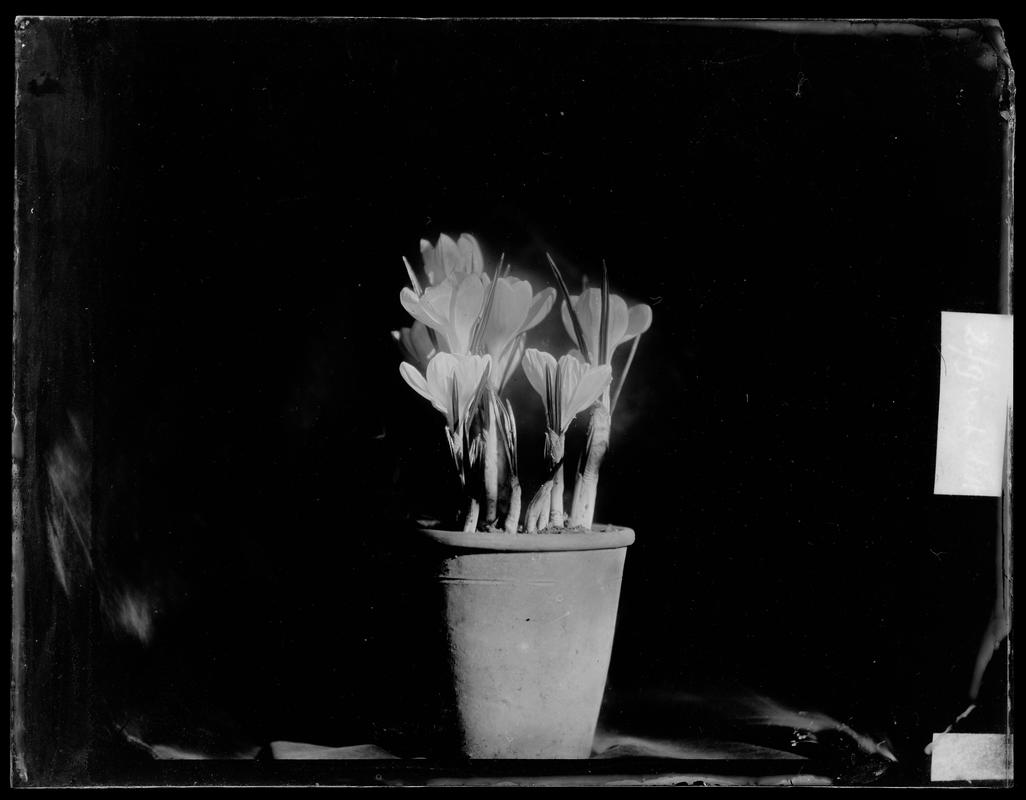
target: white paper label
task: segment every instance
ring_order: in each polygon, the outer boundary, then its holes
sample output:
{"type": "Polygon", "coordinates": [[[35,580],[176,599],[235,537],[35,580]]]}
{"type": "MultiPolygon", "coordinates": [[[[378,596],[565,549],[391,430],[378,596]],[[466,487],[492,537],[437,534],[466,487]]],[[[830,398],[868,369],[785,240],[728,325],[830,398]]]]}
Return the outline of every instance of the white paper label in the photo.
{"type": "Polygon", "coordinates": [[[1007,315],[949,312],[941,312],[941,358],[937,448],[934,494],[946,495],[1001,496],[1006,424],[1012,403],[1013,316],[1007,315]]]}
{"type": "Polygon", "coordinates": [[[980,734],[934,733],[931,763],[931,781],[971,781],[975,780],[1008,781],[1013,780],[1013,735],[995,734],[980,734]]]}

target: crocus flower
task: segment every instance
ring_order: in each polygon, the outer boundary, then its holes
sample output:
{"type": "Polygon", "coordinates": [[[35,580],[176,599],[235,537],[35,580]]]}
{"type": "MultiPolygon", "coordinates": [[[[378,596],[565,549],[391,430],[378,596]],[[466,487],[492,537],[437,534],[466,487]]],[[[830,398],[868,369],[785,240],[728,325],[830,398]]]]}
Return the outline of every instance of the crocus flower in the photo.
{"type": "Polygon", "coordinates": [[[535,295],[529,282],[513,277],[498,277],[496,281],[492,303],[481,339],[481,349],[492,357],[494,367],[490,378],[493,388],[500,389],[503,382],[516,367],[516,360],[520,354],[517,344],[518,337],[539,324],[550,311],[556,296],[555,289],[548,288],[535,295]]]}
{"type": "Polygon", "coordinates": [[[391,335],[399,346],[403,359],[418,368],[421,372],[425,371],[428,364],[437,351],[427,326],[416,319],[411,326],[392,331],[391,335]]]}
{"type": "Polygon", "coordinates": [[[443,233],[433,247],[427,240],[420,240],[420,248],[429,285],[436,286],[453,273],[483,273],[484,264],[481,249],[476,239],[472,235],[464,233],[455,241],[443,233]]]}
{"type": "Polygon", "coordinates": [[[400,299],[403,306],[416,320],[436,331],[440,349],[459,355],[469,355],[474,326],[482,310],[488,278],[483,274],[453,271],[438,285],[428,287],[419,295],[409,287],[402,288],[400,299]]]}
{"type": "Polygon", "coordinates": [[[529,349],[524,352],[523,363],[524,371],[531,385],[541,397],[545,405],[548,429],[558,435],[564,434],[575,416],[595,403],[611,381],[611,369],[609,365],[592,366],[567,353],[557,361],[551,354],[534,349],[529,349]]]}
{"type": "MultiPolygon", "coordinates": [[[[591,363],[595,365],[608,364],[616,348],[647,331],[652,322],[652,310],[647,304],[639,304],[629,308],[623,298],[614,294],[609,294],[609,311],[607,341],[607,349],[604,360],[600,351],[600,341],[602,309],[602,291],[597,288],[589,288],[579,295],[569,297],[579,320],[591,363]]],[[[571,339],[576,339],[569,311],[564,302],[561,311],[563,323],[571,339]]]]}
{"type": "MultiPolygon", "coordinates": [[[[493,282],[486,274],[453,271],[439,285],[427,287],[421,295],[407,287],[402,290],[400,299],[405,309],[422,325],[433,330],[440,350],[458,354],[470,354],[477,338],[477,351],[489,354],[493,358],[492,386],[498,390],[516,364],[518,337],[541,322],[551,309],[556,297],[555,289],[548,288],[535,295],[528,281],[508,276],[495,279],[494,293],[483,332],[475,338],[475,324],[481,314],[493,282]]],[[[408,349],[421,358],[432,350],[427,332],[411,329],[408,349]]],[[[398,340],[403,344],[407,344],[400,330],[398,340]]]]}
{"type": "Polygon", "coordinates": [[[412,266],[404,259],[412,286],[401,290],[401,303],[416,321],[410,329],[401,329],[393,334],[411,363],[419,364],[422,369],[435,349],[463,354],[469,353],[469,341],[473,325],[481,310],[488,279],[483,273],[483,257],[477,240],[471,234],[462,234],[457,242],[443,233],[435,245],[422,238],[420,245],[428,286],[423,289],[412,266]],[[469,276],[475,276],[471,281],[464,280],[469,276]],[[428,328],[435,332],[428,336],[428,328]]]}
{"type": "Polygon", "coordinates": [[[564,526],[563,481],[564,436],[571,422],[578,414],[594,404],[606,389],[611,379],[611,369],[609,365],[592,366],[567,353],[557,362],[552,355],[533,349],[525,350],[522,364],[530,384],[541,397],[545,406],[547,428],[545,454],[551,474],[539,488],[529,506],[524,525],[529,533],[547,525],[558,528],[564,526]]]}
{"type": "MultiPolygon", "coordinates": [[[[483,442],[480,435],[470,436],[470,417],[477,407],[491,367],[491,356],[457,355],[441,352],[430,359],[425,376],[414,366],[404,361],[400,366],[401,375],[413,389],[431,402],[433,406],[445,416],[447,425],[447,439],[455,467],[462,483],[467,489],[479,467],[483,442]]],[[[464,523],[464,530],[471,531],[476,529],[479,511],[479,502],[473,492],[469,498],[464,523]]]]}
{"type": "Polygon", "coordinates": [[[406,362],[400,364],[401,375],[412,388],[432,403],[435,408],[445,416],[448,428],[453,432],[461,431],[469,415],[480,396],[480,392],[491,366],[491,356],[457,355],[442,352],[435,355],[427,365],[426,375],[422,375],[414,366],[406,362]]]}

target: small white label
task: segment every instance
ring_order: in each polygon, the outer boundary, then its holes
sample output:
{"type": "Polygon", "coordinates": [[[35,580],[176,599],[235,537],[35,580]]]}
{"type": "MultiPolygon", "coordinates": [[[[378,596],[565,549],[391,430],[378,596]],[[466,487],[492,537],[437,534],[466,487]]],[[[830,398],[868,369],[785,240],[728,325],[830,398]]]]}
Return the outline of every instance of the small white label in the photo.
{"type": "Polygon", "coordinates": [[[949,312],[941,312],[941,358],[937,448],[934,493],[944,495],[1001,496],[1006,423],[1012,403],[1013,316],[1007,315],[949,312]]]}
{"type": "Polygon", "coordinates": [[[931,755],[931,781],[1011,781],[1013,777],[1013,735],[998,734],[934,733],[931,755]]]}

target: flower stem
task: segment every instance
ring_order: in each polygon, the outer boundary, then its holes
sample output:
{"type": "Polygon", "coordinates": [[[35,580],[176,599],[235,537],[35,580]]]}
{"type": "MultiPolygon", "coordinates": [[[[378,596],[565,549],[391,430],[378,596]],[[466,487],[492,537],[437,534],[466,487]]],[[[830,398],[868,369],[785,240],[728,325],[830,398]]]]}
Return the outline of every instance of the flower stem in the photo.
{"type": "Polygon", "coordinates": [[[589,425],[588,440],[575,481],[569,527],[590,529],[593,523],[600,466],[608,448],[610,429],[609,393],[607,389],[601,400],[593,409],[589,425]]]}
{"type": "Polygon", "coordinates": [[[484,486],[485,494],[484,523],[486,527],[494,525],[497,517],[498,495],[498,442],[495,415],[491,415],[489,423],[484,432],[485,441],[484,458],[484,486]]]}
{"type": "Polygon", "coordinates": [[[551,491],[550,508],[548,523],[549,527],[564,528],[566,520],[564,510],[564,475],[563,464],[565,448],[565,435],[549,429],[547,433],[547,452],[548,468],[551,474],[551,491]]]}
{"type": "Polygon", "coordinates": [[[564,435],[549,428],[546,432],[545,449],[545,480],[539,488],[529,504],[525,520],[525,531],[532,532],[548,526],[563,527],[565,523],[563,508],[563,477],[562,472],[564,453],[564,435]]]}
{"type": "Polygon", "coordinates": [[[561,528],[565,526],[566,519],[564,511],[564,476],[563,465],[560,464],[552,481],[550,508],[549,525],[551,527],[561,528]]]}
{"type": "Polygon", "coordinates": [[[471,497],[468,502],[468,506],[465,515],[463,530],[465,532],[475,532],[477,527],[479,512],[479,503],[476,498],[471,497]]]}
{"type": "Polygon", "coordinates": [[[540,527],[544,527],[549,519],[553,480],[548,480],[540,486],[528,507],[525,520],[525,528],[527,533],[536,532],[540,527]]]}
{"type": "Polygon", "coordinates": [[[494,425],[502,437],[502,457],[499,461],[499,482],[501,486],[508,487],[508,500],[503,527],[505,532],[514,534],[518,531],[521,508],[522,494],[518,476],[517,439],[516,424],[512,406],[508,399],[501,401],[497,399],[497,395],[493,395],[494,402],[491,407],[494,425]]]}
{"type": "Polygon", "coordinates": [[[518,530],[522,499],[522,491],[519,482],[515,476],[511,476],[509,506],[506,517],[504,529],[506,533],[516,534],[518,530]]]}

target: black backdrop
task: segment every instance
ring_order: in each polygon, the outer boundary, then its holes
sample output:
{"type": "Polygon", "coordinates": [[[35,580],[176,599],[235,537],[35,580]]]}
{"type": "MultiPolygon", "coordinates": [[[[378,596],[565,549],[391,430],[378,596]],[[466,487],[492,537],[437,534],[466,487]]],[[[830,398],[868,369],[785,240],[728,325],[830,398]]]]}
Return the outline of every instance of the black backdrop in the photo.
{"type": "MultiPolygon", "coordinates": [[[[503,251],[523,276],[549,286],[543,253],[551,251],[575,287],[606,258],[614,290],[654,309],[617,416],[597,517],[633,526],[609,694],[658,721],[646,699],[741,686],[884,735],[910,760],[963,708],[977,646],[992,605],[996,500],[932,495],[941,310],[999,312],[1003,89],[997,57],[985,31],[841,34],[649,22],[75,21],[29,28],[32,57],[23,62],[20,163],[43,219],[21,216],[27,315],[49,309],[30,346],[50,371],[33,398],[40,412],[32,446],[39,463],[68,430],[67,409],[91,419],[94,542],[103,583],[133,597],[148,641],[97,626],[87,668],[113,720],[135,719],[144,738],[214,751],[280,738],[346,745],[378,738],[422,666],[417,645],[393,623],[410,600],[393,539],[397,525],[449,480],[438,416],[402,383],[390,330],[408,322],[397,298],[421,237],[475,232],[493,258],[503,251]],[[61,88],[48,93],[44,67],[61,88]]],[[[541,452],[537,429],[523,421],[522,460],[541,452]]],[[[533,342],[568,348],[557,324],[547,324],[533,342]]],[[[527,414],[522,376],[511,391],[527,414]]]]}

